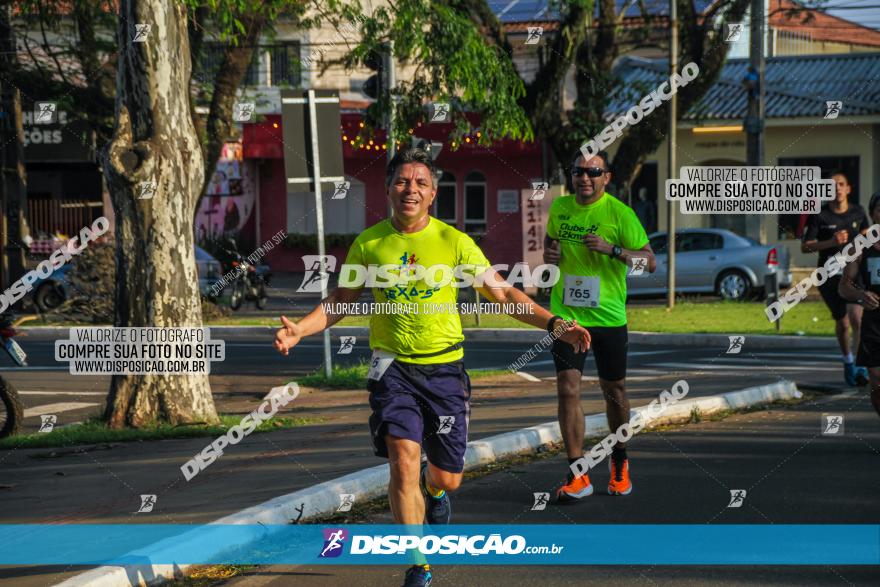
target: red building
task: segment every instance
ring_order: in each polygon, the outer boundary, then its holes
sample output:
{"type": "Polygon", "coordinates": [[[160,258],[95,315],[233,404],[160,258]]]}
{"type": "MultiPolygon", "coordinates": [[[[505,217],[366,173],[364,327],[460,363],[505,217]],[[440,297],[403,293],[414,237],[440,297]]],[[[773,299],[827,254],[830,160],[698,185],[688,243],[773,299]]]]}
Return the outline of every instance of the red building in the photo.
{"type": "MultiPolygon", "coordinates": [[[[522,226],[523,189],[530,195],[533,181],[542,181],[542,152],[540,144],[501,140],[490,148],[477,145],[477,136],[466,137],[462,144],[456,145],[447,140],[452,126],[448,124],[426,124],[411,130],[414,136],[442,143],[443,147],[435,162],[443,172],[432,215],[474,236],[491,262],[511,264],[524,260],[524,237],[522,226]]],[[[243,151],[245,164],[254,162],[257,199],[254,241],[258,244],[282,230],[291,235],[314,234],[314,196],[308,192],[288,193],[284,166],[281,115],[268,115],[259,123],[243,125],[243,151]]],[[[360,112],[343,110],[339,139],[342,143],[345,176],[352,186],[346,200],[331,200],[332,192],[324,192],[325,233],[354,235],[389,216],[385,188],[386,153],[384,133],[375,136],[370,144],[355,146],[354,139],[363,126],[360,112]]],[[[303,271],[302,254],[317,254],[314,247],[301,245],[291,248],[275,248],[266,257],[275,269],[281,271],[303,271]]],[[[331,245],[341,240],[337,235],[326,251],[342,261],[348,246],[331,245]]]]}

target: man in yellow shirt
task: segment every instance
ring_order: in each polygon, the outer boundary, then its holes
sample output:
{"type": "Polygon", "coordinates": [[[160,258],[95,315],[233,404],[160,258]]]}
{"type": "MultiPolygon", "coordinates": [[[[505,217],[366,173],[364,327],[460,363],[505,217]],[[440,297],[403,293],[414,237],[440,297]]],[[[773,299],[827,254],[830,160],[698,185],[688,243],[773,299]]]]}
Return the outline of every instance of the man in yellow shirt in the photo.
{"type": "MultiPolygon", "coordinates": [[[[398,304],[411,310],[373,314],[370,321],[370,345],[374,352],[367,381],[371,408],[370,426],[375,455],[390,459],[389,499],[395,522],[410,525],[450,523],[451,503],[447,492],[459,488],[463,473],[469,415],[470,381],[464,367],[462,344],[464,339],[458,312],[425,311],[455,302],[459,285],[471,278],[482,295],[492,301],[510,305],[514,319],[550,331],[580,352],[589,348],[589,333],[583,328],[554,316],[502,279],[469,236],[428,215],[436,194],[438,175],[427,152],[413,149],[398,153],[388,165],[386,185],[393,216],[363,231],[351,246],[345,266],[382,269],[374,281],[373,294],[376,302],[398,304]],[[421,465],[422,448],[428,459],[421,465]],[[460,280],[443,279],[451,274],[460,280]]],[[[281,316],[284,327],[277,331],[275,348],[284,355],[303,338],[323,331],[343,318],[344,314],[327,314],[324,309],[339,303],[354,303],[359,299],[363,285],[340,286],[296,324],[281,316]]],[[[404,587],[429,586],[433,575],[428,565],[413,565],[406,573],[404,587]]]]}

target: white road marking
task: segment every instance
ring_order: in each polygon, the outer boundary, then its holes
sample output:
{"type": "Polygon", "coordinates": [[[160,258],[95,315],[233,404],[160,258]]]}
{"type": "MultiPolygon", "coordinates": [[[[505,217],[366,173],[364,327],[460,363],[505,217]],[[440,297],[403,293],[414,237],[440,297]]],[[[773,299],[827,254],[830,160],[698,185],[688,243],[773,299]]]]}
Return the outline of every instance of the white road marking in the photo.
{"type": "MultiPolygon", "coordinates": [[[[695,363],[673,363],[657,363],[653,365],[662,367],[684,369],[693,371],[700,370],[721,370],[734,371],[736,367],[748,368],[751,367],[759,367],[774,370],[805,371],[806,367],[774,365],[776,364],[766,365],[758,363],[744,364],[717,364],[695,363]]],[[[837,371],[839,367],[823,367],[810,365],[809,370],[813,371],[817,370],[826,371],[837,371]]]]}
{"type": "Polygon", "coordinates": [[[837,359],[836,355],[829,353],[808,353],[786,352],[765,352],[757,351],[753,353],[757,356],[793,357],[798,358],[809,358],[809,357],[822,359],[833,360],[837,359]]]}
{"type": "MultiPolygon", "coordinates": [[[[759,356],[753,357],[743,356],[741,357],[718,357],[713,360],[717,362],[740,363],[747,365],[753,363],[760,363],[765,364],[769,362],[774,363],[778,362],[783,365],[788,366],[806,366],[811,367],[818,363],[814,360],[804,360],[796,361],[788,360],[779,362],[771,359],[763,360],[763,357],[759,356]]],[[[833,363],[837,361],[829,360],[828,363],[833,363]]]]}
{"type": "Polygon", "coordinates": [[[70,402],[56,403],[43,405],[25,409],[22,415],[26,418],[49,414],[53,414],[102,405],[98,403],[70,402]]]}
{"type": "Polygon", "coordinates": [[[539,382],[542,380],[541,379],[530,374],[525,372],[519,371],[515,373],[528,381],[535,382],[539,382]]]}

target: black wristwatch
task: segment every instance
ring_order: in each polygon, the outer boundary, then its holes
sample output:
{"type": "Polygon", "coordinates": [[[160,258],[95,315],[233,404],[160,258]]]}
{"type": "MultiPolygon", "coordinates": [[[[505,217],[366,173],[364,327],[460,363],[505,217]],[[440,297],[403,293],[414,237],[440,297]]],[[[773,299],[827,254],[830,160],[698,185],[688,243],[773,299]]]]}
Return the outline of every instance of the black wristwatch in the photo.
{"type": "Polygon", "coordinates": [[[552,335],[554,331],[554,327],[556,322],[559,320],[564,320],[563,318],[557,315],[555,315],[550,318],[547,328],[548,333],[552,335]]]}
{"type": "Polygon", "coordinates": [[[612,249],[611,256],[612,258],[616,258],[620,257],[623,251],[623,250],[620,246],[616,245],[614,245],[612,249]]]}

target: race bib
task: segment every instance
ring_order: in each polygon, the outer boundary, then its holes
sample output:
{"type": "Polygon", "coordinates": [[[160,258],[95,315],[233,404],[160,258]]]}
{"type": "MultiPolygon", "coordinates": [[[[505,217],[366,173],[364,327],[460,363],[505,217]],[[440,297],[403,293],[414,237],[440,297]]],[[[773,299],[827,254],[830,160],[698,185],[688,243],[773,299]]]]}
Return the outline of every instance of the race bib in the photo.
{"type": "Polygon", "coordinates": [[[870,282],[870,285],[880,285],[880,257],[873,257],[867,259],[868,265],[868,270],[870,282]]]}
{"type": "Polygon", "coordinates": [[[368,380],[373,380],[377,381],[381,379],[387,369],[396,358],[394,354],[377,348],[372,354],[371,361],[367,376],[368,380]]]}
{"type": "Polygon", "coordinates": [[[576,276],[568,275],[565,277],[563,303],[568,306],[581,307],[599,307],[600,282],[599,277],[595,276],[576,276]]]}

